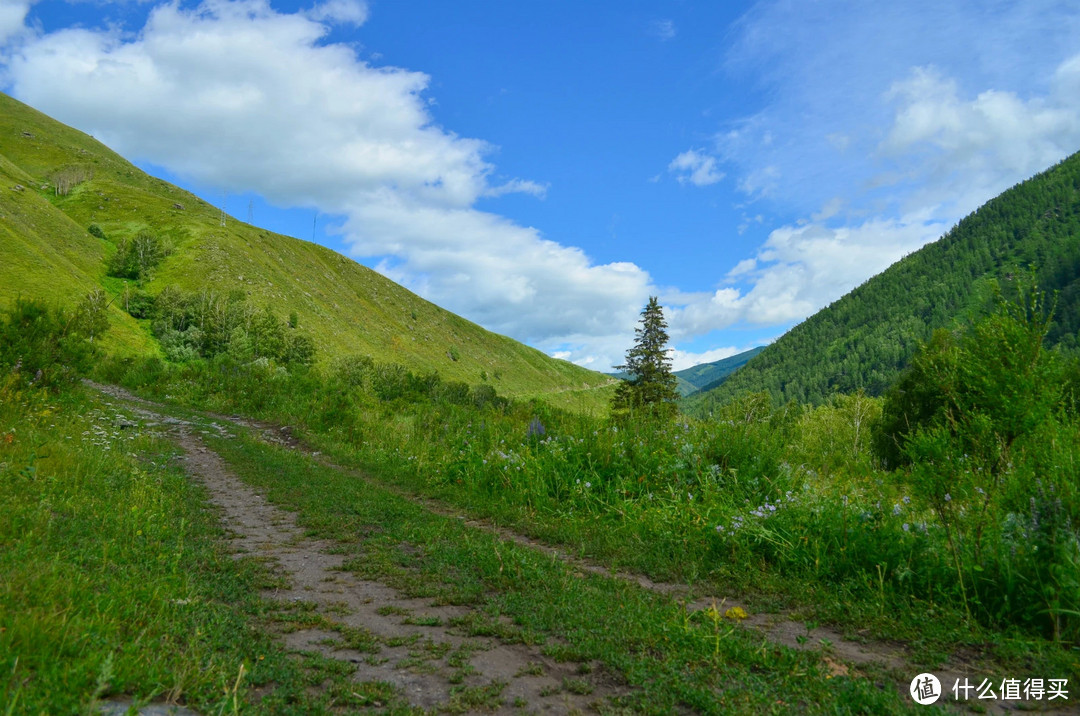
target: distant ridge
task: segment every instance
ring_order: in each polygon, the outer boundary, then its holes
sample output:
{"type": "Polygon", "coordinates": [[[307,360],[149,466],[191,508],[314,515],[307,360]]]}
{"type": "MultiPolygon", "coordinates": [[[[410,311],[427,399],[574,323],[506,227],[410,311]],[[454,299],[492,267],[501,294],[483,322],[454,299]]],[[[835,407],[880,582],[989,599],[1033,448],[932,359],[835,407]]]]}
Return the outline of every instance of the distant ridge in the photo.
{"type": "Polygon", "coordinates": [[[725,381],[734,373],[762,351],[766,347],[762,346],[713,362],[701,364],[674,373],[693,387],[693,392],[700,390],[708,390],[717,387],[725,381]]]}

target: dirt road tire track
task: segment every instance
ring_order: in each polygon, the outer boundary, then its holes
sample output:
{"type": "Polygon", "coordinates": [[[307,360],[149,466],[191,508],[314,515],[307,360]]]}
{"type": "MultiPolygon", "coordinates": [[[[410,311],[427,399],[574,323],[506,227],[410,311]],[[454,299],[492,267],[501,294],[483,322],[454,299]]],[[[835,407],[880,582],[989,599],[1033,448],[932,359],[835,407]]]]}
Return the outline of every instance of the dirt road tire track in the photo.
{"type": "Polygon", "coordinates": [[[232,535],[237,557],[254,556],[269,562],[286,587],[267,590],[260,596],[288,607],[295,604],[315,611],[328,627],[283,630],[281,635],[288,648],[354,664],[354,681],[391,683],[410,705],[432,711],[462,711],[461,690],[489,688],[498,694],[499,707],[479,709],[487,713],[585,713],[628,690],[615,686],[599,665],[558,662],[544,655],[540,647],[466,636],[443,624],[470,611],[467,607],[435,605],[430,600],[410,598],[379,582],[363,580],[341,569],[344,559],[337,544],[307,537],[291,513],[276,507],[233,474],[224,460],[205,445],[195,425],[154,411],[157,406],[115,387],[90,384],[106,394],[136,406],[131,409],[142,418],[167,426],[183,453],[186,472],[206,487],[212,504],[221,511],[223,524],[232,535]],[[373,646],[362,651],[346,647],[341,636],[345,630],[374,637],[364,642],[373,646]],[[590,681],[590,694],[575,693],[564,688],[567,681],[590,681]],[[429,627],[405,623],[404,614],[412,621],[439,622],[429,627]]]}
{"type": "MultiPolygon", "coordinates": [[[[209,417],[255,431],[265,441],[303,452],[324,466],[341,471],[393,492],[433,513],[462,520],[465,525],[492,532],[500,538],[544,553],[585,572],[630,582],[650,591],[685,598],[687,610],[696,611],[718,604],[722,610],[739,605],[737,601],[721,597],[695,595],[685,584],[658,582],[643,575],[619,572],[574,556],[560,549],[503,527],[456,512],[444,504],[412,494],[372,478],[355,469],[339,465],[297,439],[290,429],[247,418],[209,413],[209,417]]],[[[742,626],[759,631],[769,642],[800,650],[820,650],[825,643],[828,647],[825,662],[835,675],[855,675],[864,667],[884,668],[895,680],[897,689],[907,699],[908,676],[925,670],[913,664],[903,643],[868,640],[853,641],[834,629],[821,626],[808,630],[805,624],[782,614],[752,614],[742,622],[742,626]]],[[[572,694],[564,693],[562,704],[552,704],[550,698],[524,697],[529,705],[525,711],[554,709],[558,712],[588,708],[602,699],[625,691],[609,685],[584,698],[571,699],[572,694]]],[[[527,650],[526,660],[516,652],[507,663],[520,664],[524,670],[537,663],[545,663],[545,674],[561,678],[579,678],[578,671],[539,656],[537,650],[527,650]]],[[[427,691],[403,675],[379,676],[383,672],[362,668],[357,671],[366,680],[382,680],[398,685],[407,692],[411,688],[417,688],[418,705],[435,705],[427,691]]],[[[422,601],[405,599],[386,586],[374,585],[371,604],[381,599],[396,600],[419,615],[439,616],[438,608],[423,605],[422,601]]],[[[979,665],[955,659],[948,664],[933,670],[943,683],[979,675],[979,665]]],[[[355,661],[355,654],[346,655],[315,643],[327,634],[312,633],[307,647],[303,647],[304,634],[289,636],[289,646],[315,649],[334,658],[345,657],[355,661]]],[[[137,397],[118,387],[88,383],[93,387],[117,398],[154,408],[155,404],[137,397]]],[[[981,701],[978,705],[988,713],[1013,713],[1015,703],[995,699],[981,701]]],[[[238,488],[224,487],[221,500],[227,500],[229,495],[249,494],[263,500],[233,476],[238,488]]],[[[326,551],[331,544],[309,540],[310,545],[299,551],[305,553],[326,551]]],[[[494,650],[479,660],[490,666],[498,665],[504,654],[494,650]]],[[[1078,713],[1071,709],[1041,707],[1037,713],[1056,714],[1078,713]]],[[[505,703],[512,703],[520,691],[510,685],[504,691],[505,703]]],[[[543,695],[558,685],[549,680],[532,692],[543,695]]],[[[199,455],[220,459],[201,445],[191,445],[199,455]]],[[[301,598],[312,593],[305,587],[302,596],[291,591],[286,598],[301,598]]],[[[346,576],[358,584],[359,593],[370,584],[346,576]]],[[[329,559],[330,570],[341,565],[341,560],[329,559]]],[[[292,559],[282,561],[282,565],[302,567],[292,559]]],[[[424,626],[420,632],[432,636],[435,630],[424,626]]],[[[443,630],[442,639],[456,638],[443,630]]],[[[251,543],[258,550],[264,550],[260,543],[251,543]]],[[[267,504],[266,508],[287,515],[267,504]]],[[[505,668],[498,678],[506,678],[505,668]]],[[[291,521],[289,529],[298,531],[291,521]]]]}

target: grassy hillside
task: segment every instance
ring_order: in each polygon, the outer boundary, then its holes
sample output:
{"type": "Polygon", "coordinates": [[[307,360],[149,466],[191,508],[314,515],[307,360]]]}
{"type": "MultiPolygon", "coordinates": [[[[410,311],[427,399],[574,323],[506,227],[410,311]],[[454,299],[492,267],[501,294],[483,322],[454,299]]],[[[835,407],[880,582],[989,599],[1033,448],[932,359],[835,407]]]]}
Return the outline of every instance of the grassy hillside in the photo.
{"type": "Polygon", "coordinates": [[[864,389],[871,394],[883,393],[934,329],[959,327],[991,306],[995,281],[1007,293],[1013,291],[1017,279],[1032,270],[1041,289],[1057,294],[1057,306],[1047,342],[1074,351],[1080,326],[1080,157],[1079,153],[988,202],[937,241],[908,256],[792,329],[719,387],[689,400],[691,411],[705,413],[745,391],[768,391],[777,399],[819,403],[832,394],[864,389]]]}
{"type": "MultiPolygon", "coordinates": [[[[415,370],[437,370],[445,379],[493,385],[501,394],[520,397],[545,396],[563,406],[600,410],[607,401],[611,378],[550,357],[504,336],[494,334],[428,302],[373,271],[322,246],[275,234],[230,218],[220,227],[220,211],[189,193],[146,174],[87,135],[63,125],[5,95],[0,95],[0,178],[5,186],[0,201],[0,251],[6,259],[0,267],[0,307],[21,295],[71,303],[92,288],[102,286],[115,298],[125,289],[122,280],[105,276],[105,262],[120,242],[146,230],[170,242],[174,250],[142,288],[154,295],[167,285],[224,295],[240,289],[254,306],[269,306],[281,316],[296,312],[300,327],[315,340],[321,362],[343,355],[366,354],[380,361],[401,363],[415,370]],[[96,223],[107,238],[94,238],[86,230],[96,223]]],[[[146,354],[158,350],[146,327],[115,307],[109,307],[113,329],[106,346],[115,354],[146,354]]]]}

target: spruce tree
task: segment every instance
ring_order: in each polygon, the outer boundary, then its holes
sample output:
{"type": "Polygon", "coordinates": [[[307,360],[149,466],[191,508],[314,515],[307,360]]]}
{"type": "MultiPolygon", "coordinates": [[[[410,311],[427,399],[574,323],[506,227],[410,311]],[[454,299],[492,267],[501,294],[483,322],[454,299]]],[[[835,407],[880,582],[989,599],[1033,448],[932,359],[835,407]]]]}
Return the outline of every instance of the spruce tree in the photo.
{"type": "Polygon", "coordinates": [[[636,344],[627,352],[625,364],[616,367],[629,373],[629,378],[617,387],[612,406],[614,412],[623,413],[644,411],[664,415],[673,415],[676,411],[676,402],[679,398],[676,388],[678,382],[671,369],[671,360],[667,354],[667,325],[656,297],[650,297],[649,302],[642,312],[640,326],[635,330],[636,344]]]}

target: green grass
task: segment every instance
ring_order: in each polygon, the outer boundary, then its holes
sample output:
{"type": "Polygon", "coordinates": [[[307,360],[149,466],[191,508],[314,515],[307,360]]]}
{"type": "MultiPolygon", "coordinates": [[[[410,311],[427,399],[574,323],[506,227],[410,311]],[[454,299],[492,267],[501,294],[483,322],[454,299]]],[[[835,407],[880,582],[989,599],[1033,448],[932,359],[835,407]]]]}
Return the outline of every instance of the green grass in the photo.
{"type": "Polygon", "coordinates": [[[207,714],[231,712],[235,703],[263,713],[328,713],[334,702],[359,704],[352,692],[367,692],[365,699],[402,706],[397,696],[351,682],[352,667],[343,672],[337,663],[292,659],[267,629],[279,612],[257,595],[269,583],[266,571],[256,560],[231,558],[216,514],[206,507],[206,493],[180,471],[172,444],[145,431],[117,427],[119,410],[93,395],[74,390],[55,397],[35,390],[17,391],[9,384],[0,387],[0,594],[0,703],[5,714],[87,713],[96,700],[123,697],[138,702],[177,700],[207,714]]]}
{"type": "MultiPolygon", "coordinates": [[[[770,645],[751,633],[736,629],[717,642],[713,624],[687,614],[679,602],[616,579],[577,575],[573,569],[539,552],[501,540],[485,530],[465,526],[458,520],[435,515],[389,490],[377,488],[343,471],[323,467],[301,454],[244,438],[210,442],[244,480],[264,492],[273,503],[297,511],[299,524],[320,538],[337,540],[352,556],[345,567],[365,579],[376,579],[401,590],[407,595],[474,607],[472,616],[452,622],[467,634],[540,645],[548,655],[559,660],[598,662],[632,688],[619,706],[647,713],[666,713],[683,707],[707,713],[720,711],[782,713],[797,705],[811,713],[902,712],[906,706],[890,686],[880,689],[864,679],[828,678],[819,656],[770,645]],[[402,560],[401,543],[425,545],[423,560],[402,560]],[[361,544],[354,536],[368,534],[361,544]]],[[[492,695],[461,691],[463,706],[492,695]]],[[[575,694],[585,690],[585,682],[573,678],[565,687],[575,694]]]]}

